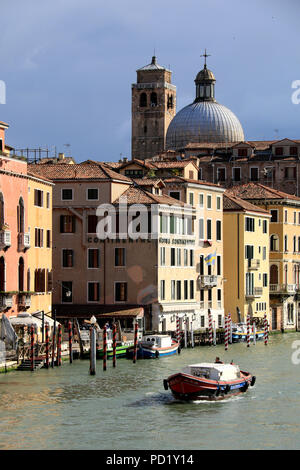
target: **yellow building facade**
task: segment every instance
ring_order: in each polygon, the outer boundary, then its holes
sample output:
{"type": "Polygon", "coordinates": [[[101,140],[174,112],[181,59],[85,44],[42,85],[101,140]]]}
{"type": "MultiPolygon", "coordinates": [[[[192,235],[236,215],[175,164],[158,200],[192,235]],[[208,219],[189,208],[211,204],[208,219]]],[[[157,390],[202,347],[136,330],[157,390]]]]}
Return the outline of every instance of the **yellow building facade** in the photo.
{"type": "Polygon", "coordinates": [[[239,198],[224,194],[224,293],[225,313],[230,313],[234,322],[246,321],[248,312],[259,325],[266,313],[269,319],[269,228],[270,216],[268,212],[239,198]]]}
{"type": "Polygon", "coordinates": [[[28,172],[28,228],[30,235],[30,247],[28,253],[27,286],[27,291],[31,293],[31,304],[28,313],[44,312],[46,314],[51,315],[52,307],[52,208],[52,189],[54,184],[48,180],[36,175],[32,170],[28,172]]]}

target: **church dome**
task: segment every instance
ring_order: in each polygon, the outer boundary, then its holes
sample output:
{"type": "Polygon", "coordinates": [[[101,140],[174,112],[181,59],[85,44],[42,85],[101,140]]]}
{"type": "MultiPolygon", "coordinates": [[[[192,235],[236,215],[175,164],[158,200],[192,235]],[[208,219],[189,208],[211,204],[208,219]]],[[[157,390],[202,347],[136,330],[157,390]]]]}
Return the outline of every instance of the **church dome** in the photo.
{"type": "Polygon", "coordinates": [[[205,63],[204,67],[197,75],[195,80],[196,88],[196,97],[194,102],[185,107],[177,113],[171,122],[168,128],[166,138],[166,145],[167,149],[177,149],[185,147],[189,143],[193,143],[210,142],[215,143],[244,141],[244,134],[243,129],[239,120],[231,110],[217,102],[214,97],[215,78],[213,72],[206,68],[206,57],[208,57],[205,50],[205,63]]]}

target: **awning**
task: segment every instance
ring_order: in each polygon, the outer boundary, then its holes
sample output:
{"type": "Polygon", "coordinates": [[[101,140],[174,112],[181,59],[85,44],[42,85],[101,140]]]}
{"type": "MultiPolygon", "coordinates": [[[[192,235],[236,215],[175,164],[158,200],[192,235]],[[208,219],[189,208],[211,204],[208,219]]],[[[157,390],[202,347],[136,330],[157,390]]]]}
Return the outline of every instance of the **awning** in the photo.
{"type": "Polygon", "coordinates": [[[140,308],[131,309],[119,311],[114,312],[104,313],[98,316],[98,319],[105,318],[117,318],[122,319],[131,318],[129,319],[136,318],[143,318],[144,316],[144,310],[141,306],[140,308]]]}

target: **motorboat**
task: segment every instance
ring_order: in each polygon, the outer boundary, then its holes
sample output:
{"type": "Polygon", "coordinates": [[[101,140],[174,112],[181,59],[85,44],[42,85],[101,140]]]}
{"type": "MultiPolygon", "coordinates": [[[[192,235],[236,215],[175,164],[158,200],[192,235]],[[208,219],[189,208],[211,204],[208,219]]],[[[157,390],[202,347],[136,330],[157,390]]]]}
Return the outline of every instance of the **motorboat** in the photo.
{"type": "MultiPolygon", "coordinates": [[[[137,358],[159,358],[169,356],[175,354],[180,351],[179,347],[179,343],[173,339],[168,335],[149,335],[143,336],[141,340],[137,343],[137,358]]],[[[132,347],[128,349],[128,356],[132,358],[133,354],[134,348],[132,347]]]]}
{"type": "MultiPolygon", "coordinates": [[[[232,342],[243,342],[247,341],[247,324],[245,323],[238,323],[232,325],[232,342]]],[[[256,340],[260,340],[264,338],[264,331],[262,330],[256,330],[255,334],[255,338],[256,340]]],[[[251,325],[250,330],[250,341],[253,341],[254,339],[253,327],[251,325]]]]}
{"type": "Polygon", "coordinates": [[[235,395],[246,392],[250,386],[254,386],[256,378],[248,372],[241,371],[238,365],[233,364],[213,363],[200,363],[186,366],[181,372],[172,375],[163,381],[165,390],[170,389],[175,398],[186,401],[201,400],[218,400],[235,395]]]}

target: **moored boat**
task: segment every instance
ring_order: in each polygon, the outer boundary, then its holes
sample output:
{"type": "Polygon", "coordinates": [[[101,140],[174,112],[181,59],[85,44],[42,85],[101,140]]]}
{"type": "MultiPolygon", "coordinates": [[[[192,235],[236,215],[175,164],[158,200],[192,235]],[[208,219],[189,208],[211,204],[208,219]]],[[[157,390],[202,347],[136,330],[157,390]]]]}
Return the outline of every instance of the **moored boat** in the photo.
{"type": "MultiPolygon", "coordinates": [[[[179,351],[179,343],[174,340],[168,335],[147,335],[142,337],[142,340],[138,342],[137,349],[137,358],[159,358],[169,356],[175,354],[179,351]]],[[[129,358],[133,356],[133,346],[128,350],[127,354],[129,358]]]]}
{"type": "Polygon", "coordinates": [[[188,401],[191,400],[218,400],[245,392],[247,391],[249,386],[253,386],[255,382],[256,378],[248,372],[240,371],[239,366],[233,364],[211,363],[200,363],[187,366],[180,372],[172,375],[164,380],[164,387],[167,391],[168,387],[176,399],[188,401]]]}
{"type": "MultiPolygon", "coordinates": [[[[232,333],[232,341],[235,342],[243,342],[247,341],[247,325],[244,323],[239,323],[237,324],[233,324],[232,333]]],[[[255,339],[258,340],[262,340],[264,337],[264,331],[262,330],[256,330],[255,335],[255,339]]],[[[252,329],[251,327],[250,336],[250,341],[254,341],[254,334],[252,329]]]]}

